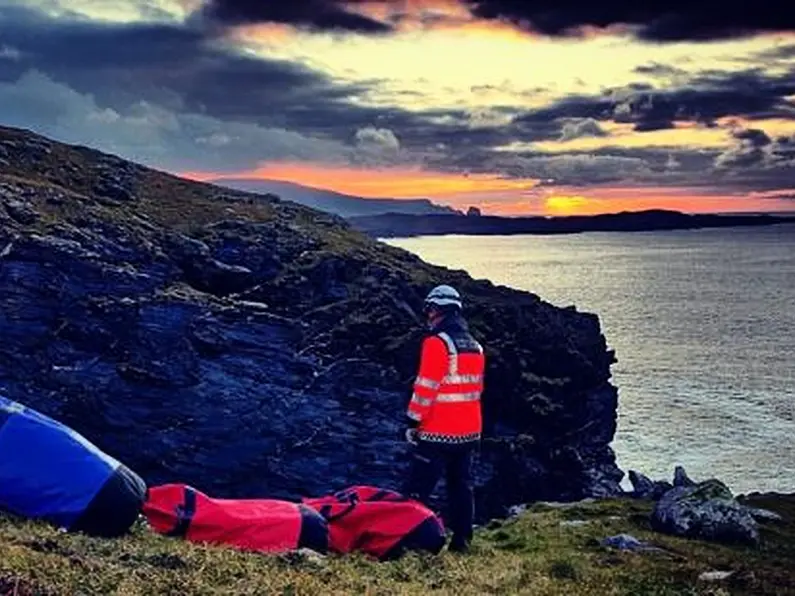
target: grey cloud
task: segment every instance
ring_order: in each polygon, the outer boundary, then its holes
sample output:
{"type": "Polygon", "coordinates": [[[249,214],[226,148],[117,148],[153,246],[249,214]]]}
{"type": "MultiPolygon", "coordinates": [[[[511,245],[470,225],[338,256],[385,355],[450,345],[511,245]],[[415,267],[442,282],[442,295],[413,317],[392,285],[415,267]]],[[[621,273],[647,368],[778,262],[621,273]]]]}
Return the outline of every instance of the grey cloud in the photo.
{"type": "Polygon", "coordinates": [[[667,186],[687,185],[712,187],[717,185],[722,173],[713,178],[710,174],[714,169],[714,161],[721,151],[696,149],[644,148],[627,148],[608,147],[589,151],[571,151],[555,154],[537,151],[527,151],[514,153],[498,152],[483,148],[467,152],[458,152],[449,159],[433,164],[441,169],[460,172],[491,173],[496,171],[515,178],[530,177],[544,179],[554,179],[555,184],[570,186],[586,186],[600,184],[628,183],[667,186]]]}
{"type": "Polygon", "coordinates": [[[357,130],[353,137],[353,141],[355,149],[352,161],[356,165],[372,167],[391,165],[404,161],[401,152],[401,145],[399,139],[392,130],[385,128],[378,128],[369,126],[357,130]]]}
{"type": "Polygon", "coordinates": [[[647,83],[605,90],[601,96],[577,95],[568,97],[548,107],[528,112],[519,117],[520,121],[532,123],[564,118],[589,118],[601,121],[610,120],[635,124],[638,130],[653,130],[672,126],[674,120],[698,122],[709,125],[721,117],[740,116],[751,119],[772,118],[784,118],[795,119],[795,106],[785,98],[795,93],[795,69],[781,75],[767,75],[757,69],[734,73],[718,72],[704,72],[682,85],[657,88],[647,83]]]}
{"type": "Polygon", "coordinates": [[[795,60],[795,43],[791,43],[787,44],[782,44],[760,52],[754,57],[756,61],[766,61],[770,60],[783,61],[795,60]]]}
{"type": "Polygon", "coordinates": [[[764,131],[756,129],[743,129],[734,131],[733,136],[739,142],[716,157],[715,162],[715,167],[720,170],[729,169],[743,169],[757,166],[766,169],[795,168],[795,136],[790,137],[782,136],[772,139],[764,131]]]}
{"type": "Polygon", "coordinates": [[[591,118],[584,118],[565,121],[562,128],[560,139],[562,142],[584,137],[603,137],[608,135],[600,126],[597,121],[591,118]]]}
{"type": "Polygon", "coordinates": [[[345,84],[295,63],[243,55],[201,29],[171,25],[100,25],[83,22],[54,22],[29,11],[14,20],[0,20],[0,37],[25,50],[25,59],[11,64],[0,63],[0,80],[15,81],[28,69],[36,69],[82,93],[90,93],[101,104],[120,111],[141,99],[174,111],[199,113],[216,119],[252,122],[262,127],[286,129],[323,139],[349,142],[354,131],[371,127],[391,130],[400,135],[405,155],[442,144],[453,145],[501,142],[510,136],[509,132],[490,129],[472,130],[470,115],[464,110],[430,110],[420,113],[389,107],[372,107],[353,103],[352,99],[365,95],[378,81],[345,84]]]}
{"type": "Polygon", "coordinates": [[[686,75],[687,71],[670,65],[654,62],[649,64],[637,66],[632,71],[638,74],[647,75],[662,78],[668,78],[686,75]]]}
{"type": "Polygon", "coordinates": [[[11,46],[7,45],[0,45],[0,60],[15,61],[19,60],[22,56],[21,52],[17,49],[11,46]]]}
{"type": "MultiPolygon", "coordinates": [[[[778,136],[769,147],[768,153],[770,157],[770,161],[775,165],[795,169],[795,135],[789,136],[778,136]]],[[[795,175],[792,180],[795,181],[795,175]]]]}
{"type": "Polygon", "coordinates": [[[777,0],[756,0],[752,7],[742,2],[720,2],[716,0],[676,0],[639,2],[635,0],[603,0],[599,2],[580,0],[461,0],[480,18],[510,21],[525,29],[553,36],[566,36],[579,35],[582,26],[605,27],[611,25],[630,25],[638,38],[657,43],[684,41],[708,42],[713,40],[740,38],[766,32],[795,31],[795,9],[791,4],[777,0]]]}
{"type": "Polygon", "coordinates": [[[14,83],[0,83],[0,110],[4,122],[33,130],[66,142],[91,145],[106,151],[119,154],[154,167],[176,170],[218,169],[220,165],[230,170],[254,168],[260,160],[315,160],[329,162],[343,162],[352,155],[351,150],[341,144],[309,137],[284,129],[270,129],[247,123],[218,120],[204,115],[176,113],[148,102],[140,102],[120,111],[98,105],[91,96],[82,94],[35,71],[31,71],[14,83]]]}
{"type": "Polygon", "coordinates": [[[745,141],[750,145],[754,147],[763,147],[771,143],[771,139],[764,131],[757,129],[746,129],[737,131],[732,134],[737,140],[745,141]]]}
{"type": "MultiPolygon", "coordinates": [[[[26,49],[24,59],[10,64],[0,63],[0,81],[15,82],[32,69],[82,95],[90,95],[97,105],[123,114],[142,101],[175,114],[200,115],[212,121],[249,123],[258,129],[290,131],[304,137],[336,144],[349,150],[349,157],[359,163],[418,163],[428,155],[438,155],[440,145],[452,150],[467,146],[500,144],[513,138],[509,129],[485,126],[473,129],[471,115],[466,110],[429,110],[420,114],[396,108],[377,108],[353,104],[351,99],[368,91],[367,84],[340,84],[324,75],[293,63],[243,56],[222,45],[220,40],[206,37],[201,30],[169,25],[99,25],[83,22],[56,23],[27,11],[22,19],[0,21],[0,37],[26,49]],[[393,136],[382,137],[376,152],[371,131],[387,131],[393,136]],[[400,151],[384,152],[385,145],[400,137],[400,151]],[[369,144],[369,152],[361,143],[369,144]]],[[[222,147],[223,136],[203,136],[205,149],[222,147]]],[[[526,138],[533,132],[524,128],[516,134],[526,138]]],[[[248,144],[252,154],[248,162],[257,154],[256,144],[248,144]]],[[[233,155],[228,146],[214,154],[233,155]]],[[[258,150],[264,160],[267,148],[258,150]]],[[[241,161],[232,157],[223,164],[241,161]]]]}
{"type": "Polygon", "coordinates": [[[527,176],[554,180],[558,184],[575,185],[601,184],[620,181],[627,182],[648,177],[652,172],[649,166],[642,157],[628,157],[602,156],[591,154],[563,154],[550,156],[520,157],[515,158],[515,166],[527,176]]]}

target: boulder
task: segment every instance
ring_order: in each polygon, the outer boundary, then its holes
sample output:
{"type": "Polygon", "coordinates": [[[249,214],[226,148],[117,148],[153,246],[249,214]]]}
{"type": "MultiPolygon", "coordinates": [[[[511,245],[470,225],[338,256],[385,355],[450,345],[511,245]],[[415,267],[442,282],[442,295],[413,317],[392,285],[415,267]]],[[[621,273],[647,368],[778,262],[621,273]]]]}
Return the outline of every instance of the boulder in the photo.
{"type": "Polygon", "coordinates": [[[39,215],[27,202],[13,199],[5,202],[4,205],[6,211],[10,217],[19,223],[25,225],[34,223],[39,219],[39,215]]]}
{"type": "Polygon", "coordinates": [[[670,483],[665,481],[653,481],[645,475],[633,470],[629,470],[628,475],[633,488],[631,495],[636,498],[656,500],[660,498],[674,486],[670,483]]]}
{"type": "Polygon", "coordinates": [[[757,523],[749,509],[736,501],[727,486],[718,480],[713,479],[690,486],[678,486],[665,493],[656,504],[651,517],[652,528],[658,531],[679,536],[717,542],[757,545],[759,541],[759,533],[757,523]]]}
{"type": "Polygon", "coordinates": [[[673,485],[676,487],[684,487],[695,486],[696,482],[689,478],[686,471],[683,466],[679,465],[675,467],[673,485]]]}

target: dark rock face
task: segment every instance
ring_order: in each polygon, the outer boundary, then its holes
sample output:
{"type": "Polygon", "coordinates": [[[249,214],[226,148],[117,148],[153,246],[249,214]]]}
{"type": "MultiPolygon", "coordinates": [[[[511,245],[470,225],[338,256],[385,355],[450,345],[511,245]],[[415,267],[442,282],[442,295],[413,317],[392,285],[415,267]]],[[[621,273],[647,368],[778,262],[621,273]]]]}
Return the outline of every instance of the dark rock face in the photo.
{"type": "Polygon", "coordinates": [[[369,240],[336,218],[289,203],[180,180],[83,148],[74,148],[1,127],[0,199],[0,391],[71,426],[126,463],[149,483],[186,482],[213,496],[294,498],[322,494],[358,482],[399,489],[408,450],[400,438],[422,336],[419,315],[424,294],[436,283],[453,283],[464,294],[473,331],[486,347],[485,437],[476,469],[479,517],[502,516],[509,505],[536,500],[567,500],[619,494],[622,475],[609,445],[615,432],[617,393],[609,381],[612,359],[595,316],[556,308],[536,297],[426,264],[413,255],[369,240]]]}

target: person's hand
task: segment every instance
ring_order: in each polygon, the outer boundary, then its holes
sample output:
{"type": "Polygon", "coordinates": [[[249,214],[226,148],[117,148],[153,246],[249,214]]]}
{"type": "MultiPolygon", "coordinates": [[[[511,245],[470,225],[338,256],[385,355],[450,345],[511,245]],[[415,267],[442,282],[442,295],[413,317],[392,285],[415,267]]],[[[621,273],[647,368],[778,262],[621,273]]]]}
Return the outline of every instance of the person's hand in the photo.
{"type": "Polygon", "coordinates": [[[417,436],[417,429],[412,428],[408,428],[405,432],[405,437],[407,442],[413,445],[418,445],[417,436]]]}

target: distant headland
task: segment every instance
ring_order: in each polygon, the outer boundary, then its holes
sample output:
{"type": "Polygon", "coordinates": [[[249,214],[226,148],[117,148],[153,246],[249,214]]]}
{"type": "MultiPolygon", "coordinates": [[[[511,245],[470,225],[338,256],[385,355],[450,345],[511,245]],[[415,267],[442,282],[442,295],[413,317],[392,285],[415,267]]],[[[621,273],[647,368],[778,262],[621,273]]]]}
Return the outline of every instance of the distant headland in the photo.
{"type": "Polygon", "coordinates": [[[476,210],[470,210],[467,215],[447,214],[416,215],[392,213],[373,216],[352,217],[348,219],[353,227],[371,236],[380,238],[431,235],[507,235],[530,234],[565,234],[595,231],[618,231],[625,232],[770,225],[785,223],[795,223],[795,215],[749,214],[690,214],[669,210],[652,210],[583,216],[556,216],[506,217],[482,215],[476,210]]]}

